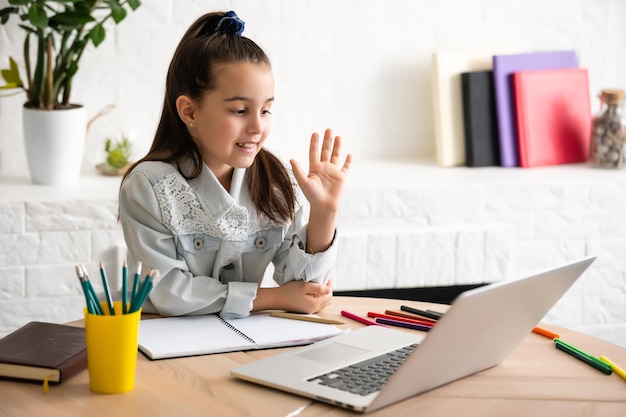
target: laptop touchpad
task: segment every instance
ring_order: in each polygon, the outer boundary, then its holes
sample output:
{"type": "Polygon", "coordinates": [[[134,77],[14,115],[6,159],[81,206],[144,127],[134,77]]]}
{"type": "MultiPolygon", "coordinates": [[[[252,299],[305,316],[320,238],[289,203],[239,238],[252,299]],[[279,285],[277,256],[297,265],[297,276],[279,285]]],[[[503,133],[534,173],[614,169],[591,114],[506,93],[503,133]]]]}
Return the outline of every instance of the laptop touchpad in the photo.
{"type": "Polygon", "coordinates": [[[360,348],[353,346],[335,342],[333,342],[320,347],[308,350],[296,355],[297,356],[306,359],[317,361],[322,363],[331,364],[349,359],[369,352],[369,350],[360,348]]]}

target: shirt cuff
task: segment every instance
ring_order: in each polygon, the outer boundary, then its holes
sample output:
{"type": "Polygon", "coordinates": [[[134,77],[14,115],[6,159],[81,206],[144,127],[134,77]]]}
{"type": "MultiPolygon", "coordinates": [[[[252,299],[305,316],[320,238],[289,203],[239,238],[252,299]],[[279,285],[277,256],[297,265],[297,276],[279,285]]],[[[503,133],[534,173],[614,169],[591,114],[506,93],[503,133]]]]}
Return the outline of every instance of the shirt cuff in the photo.
{"type": "Polygon", "coordinates": [[[337,256],[338,246],[337,232],[336,230],[329,248],[324,251],[313,254],[307,253],[305,241],[306,231],[300,233],[296,233],[293,238],[292,248],[289,254],[289,260],[293,269],[294,277],[307,281],[312,281],[326,284],[328,280],[329,274],[337,256]],[[297,248],[297,250],[292,249],[297,248]]]}
{"type": "Polygon", "coordinates": [[[259,284],[255,283],[238,282],[228,282],[228,294],[223,308],[219,316],[225,319],[243,318],[249,316],[253,306],[253,302],[256,297],[259,284]]]}

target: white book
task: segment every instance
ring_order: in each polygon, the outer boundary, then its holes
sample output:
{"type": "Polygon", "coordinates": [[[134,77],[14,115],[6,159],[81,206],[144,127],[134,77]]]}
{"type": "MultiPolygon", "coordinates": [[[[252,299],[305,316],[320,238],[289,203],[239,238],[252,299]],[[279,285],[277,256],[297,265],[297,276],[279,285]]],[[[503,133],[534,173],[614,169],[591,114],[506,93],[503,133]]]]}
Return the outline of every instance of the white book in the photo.
{"type": "Polygon", "coordinates": [[[502,51],[518,51],[516,47],[506,47],[504,48],[487,48],[456,50],[441,50],[433,53],[431,64],[433,82],[432,83],[432,93],[435,130],[436,160],[438,165],[446,167],[465,165],[465,145],[462,98],[461,73],[473,71],[493,70],[493,56],[502,51]]]}
{"type": "Polygon", "coordinates": [[[269,348],[303,345],[308,344],[340,334],[344,331],[333,325],[314,322],[273,317],[267,312],[258,312],[245,318],[225,320],[216,314],[197,316],[172,317],[142,320],[139,329],[139,350],[152,360],[160,359],[269,348]]]}

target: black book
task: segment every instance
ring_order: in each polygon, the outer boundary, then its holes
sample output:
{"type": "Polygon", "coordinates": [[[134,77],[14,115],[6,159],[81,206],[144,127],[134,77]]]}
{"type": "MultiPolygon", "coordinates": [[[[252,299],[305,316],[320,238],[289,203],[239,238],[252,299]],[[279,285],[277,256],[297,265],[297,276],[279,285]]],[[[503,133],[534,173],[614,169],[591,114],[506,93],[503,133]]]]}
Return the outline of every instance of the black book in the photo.
{"type": "Polygon", "coordinates": [[[461,79],[464,129],[465,141],[466,166],[474,167],[485,166],[500,166],[499,136],[493,75],[493,71],[473,71],[461,73],[461,79]]]}

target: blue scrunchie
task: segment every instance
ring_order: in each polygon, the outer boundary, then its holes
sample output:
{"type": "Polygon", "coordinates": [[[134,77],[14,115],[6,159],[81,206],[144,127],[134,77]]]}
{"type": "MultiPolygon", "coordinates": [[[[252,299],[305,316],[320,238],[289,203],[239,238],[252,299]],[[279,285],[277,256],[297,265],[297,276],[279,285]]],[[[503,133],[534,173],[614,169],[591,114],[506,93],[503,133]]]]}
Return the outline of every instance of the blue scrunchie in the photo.
{"type": "Polygon", "coordinates": [[[243,33],[245,25],[244,21],[239,18],[234,11],[227,11],[224,15],[220,20],[215,28],[215,32],[218,32],[230,34],[234,34],[239,36],[243,33]]]}

